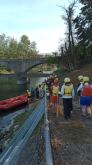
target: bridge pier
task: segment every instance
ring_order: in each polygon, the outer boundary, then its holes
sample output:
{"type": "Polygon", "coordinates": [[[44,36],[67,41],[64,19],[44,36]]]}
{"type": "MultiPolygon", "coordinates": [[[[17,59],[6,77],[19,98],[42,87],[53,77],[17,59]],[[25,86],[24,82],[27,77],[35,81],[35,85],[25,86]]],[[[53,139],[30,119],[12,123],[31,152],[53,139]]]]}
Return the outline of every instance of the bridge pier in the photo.
{"type": "Polygon", "coordinates": [[[18,77],[17,80],[17,84],[21,84],[19,85],[27,83],[27,77],[18,77]]]}

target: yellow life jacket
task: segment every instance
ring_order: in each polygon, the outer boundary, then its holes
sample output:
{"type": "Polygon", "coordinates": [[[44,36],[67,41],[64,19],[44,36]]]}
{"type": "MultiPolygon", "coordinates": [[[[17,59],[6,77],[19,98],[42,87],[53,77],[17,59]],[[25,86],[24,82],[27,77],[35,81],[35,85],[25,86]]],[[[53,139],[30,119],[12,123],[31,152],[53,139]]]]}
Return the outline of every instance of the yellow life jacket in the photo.
{"type": "Polygon", "coordinates": [[[31,92],[29,91],[27,92],[28,96],[31,96],[31,92]]]}
{"type": "Polygon", "coordinates": [[[53,86],[52,95],[54,96],[58,96],[59,86],[53,86]]]}
{"type": "Polygon", "coordinates": [[[64,91],[64,95],[67,96],[71,96],[72,94],[73,85],[71,84],[69,85],[65,85],[64,91]]]}

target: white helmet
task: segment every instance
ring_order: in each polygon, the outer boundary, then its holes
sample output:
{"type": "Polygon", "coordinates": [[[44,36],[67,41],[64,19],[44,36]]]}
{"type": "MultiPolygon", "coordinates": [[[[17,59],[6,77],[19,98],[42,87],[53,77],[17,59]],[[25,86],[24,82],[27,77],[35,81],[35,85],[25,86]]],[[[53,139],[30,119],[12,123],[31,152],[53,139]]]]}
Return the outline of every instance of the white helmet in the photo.
{"type": "Polygon", "coordinates": [[[70,78],[66,77],[64,80],[65,84],[67,82],[70,82],[70,78]]]}
{"type": "Polygon", "coordinates": [[[79,76],[78,77],[79,81],[83,79],[83,76],[81,75],[79,76]]]}

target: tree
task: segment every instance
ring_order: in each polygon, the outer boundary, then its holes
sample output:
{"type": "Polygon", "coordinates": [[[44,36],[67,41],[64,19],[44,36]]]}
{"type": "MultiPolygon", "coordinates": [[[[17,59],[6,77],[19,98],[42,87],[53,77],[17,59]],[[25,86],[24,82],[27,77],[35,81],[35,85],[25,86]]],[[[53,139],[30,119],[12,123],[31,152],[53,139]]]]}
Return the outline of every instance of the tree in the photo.
{"type": "Polygon", "coordinates": [[[17,58],[18,57],[17,50],[18,45],[17,41],[13,38],[12,37],[9,43],[8,54],[9,59],[10,58],[17,58]]]}
{"type": "Polygon", "coordinates": [[[21,48],[23,49],[21,49],[23,57],[24,58],[26,58],[28,55],[29,48],[30,46],[30,42],[29,38],[25,35],[22,35],[20,39],[20,44],[22,45],[21,48]]]}
{"type": "Polygon", "coordinates": [[[80,58],[81,62],[90,61],[92,58],[92,1],[90,0],[80,0],[80,2],[83,6],[81,7],[81,11],[79,15],[75,18],[73,22],[74,22],[76,30],[76,34],[78,43],[78,47],[81,51],[80,54],[80,58]],[[82,57],[82,61],[81,59],[82,57]]]}
{"type": "MultiPolygon", "coordinates": [[[[68,7],[69,8],[62,7],[64,6],[58,6],[62,8],[61,9],[66,13],[63,15],[62,16],[62,20],[63,18],[67,26],[67,33],[66,34],[67,38],[67,42],[66,40],[65,44],[66,45],[66,42],[69,44],[67,44],[68,46],[68,47],[66,51],[68,58],[69,62],[70,70],[72,69],[76,69],[76,64],[77,66],[76,62],[75,58],[76,60],[75,49],[74,41],[73,28],[73,23],[74,9],[76,6],[76,4],[78,0],[74,0],[68,7]]],[[[66,50],[66,46],[65,47],[66,50]]]]}
{"type": "Polygon", "coordinates": [[[0,35],[0,57],[3,58],[21,58],[21,59],[25,58],[29,58],[34,56],[38,56],[38,52],[36,46],[36,42],[34,41],[31,42],[29,39],[26,35],[22,35],[19,42],[13,38],[12,39],[9,35],[8,38],[5,34],[1,34],[3,35],[0,35]]]}

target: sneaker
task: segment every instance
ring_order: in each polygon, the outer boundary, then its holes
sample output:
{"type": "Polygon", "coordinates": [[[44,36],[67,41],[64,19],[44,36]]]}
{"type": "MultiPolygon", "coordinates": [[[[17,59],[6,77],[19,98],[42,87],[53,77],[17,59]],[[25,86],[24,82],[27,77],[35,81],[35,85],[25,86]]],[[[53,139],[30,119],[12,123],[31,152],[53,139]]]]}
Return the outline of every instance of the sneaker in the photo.
{"type": "Polygon", "coordinates": [[[89,113],[88,115],[88,119],[91,119],[91,115],[89,113]]]}
{"type": "Polygon", "coordinates": [[[52,112],[52,115],[55,116],[56,114],[56,112],[52,112]]]}
{"type": "Polygon", "coordinates": [[[82,120],[85,120],[87,118],[84,116],[82,116],[82,120]]]}
{"type": "Polygon", "coordinates": [[[71,115],[73,113],[72,109],[71,111],[71,115]]]}
{"type": "Polygon", "coordinates": [[[80,110],[83,108],[79,107],[76,109],[80,110]]]}

